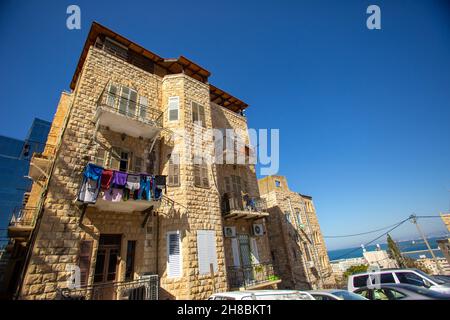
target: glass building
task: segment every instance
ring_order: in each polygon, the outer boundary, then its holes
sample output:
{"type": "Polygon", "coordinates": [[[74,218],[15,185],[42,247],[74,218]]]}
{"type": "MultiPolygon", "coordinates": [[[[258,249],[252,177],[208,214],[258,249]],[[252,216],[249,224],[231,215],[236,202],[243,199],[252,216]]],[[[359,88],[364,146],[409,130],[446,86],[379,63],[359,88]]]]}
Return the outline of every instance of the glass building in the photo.
{"type": "Polygon", "coordinates": [[[0,237],[0,248],[7,244],[7,228],[12,215],[19,212],[22,206],[23,198],[24,193],[29,191],[31,187],[31,180],[27,178],[29,167],[29,162],[33,153],[43,151],[51,125],[50,122],[35,118],[24,141],[4,136],[0,136],[0,237]]]}

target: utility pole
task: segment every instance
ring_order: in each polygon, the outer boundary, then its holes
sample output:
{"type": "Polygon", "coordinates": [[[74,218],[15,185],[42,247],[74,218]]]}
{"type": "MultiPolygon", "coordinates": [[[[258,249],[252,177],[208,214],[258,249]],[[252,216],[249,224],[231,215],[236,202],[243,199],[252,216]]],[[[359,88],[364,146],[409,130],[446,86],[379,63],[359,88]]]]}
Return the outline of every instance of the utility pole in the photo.
{"type": "Polygon", "coordinates": [[[413,215],[410,216],[410,221],[415,224],[418,231],[420,235],[424,241],[440,273],[443,274],[443,271],[436,257],[427,240],[420,226],[417,221],[417,216],[413,214],[413,215]]]}

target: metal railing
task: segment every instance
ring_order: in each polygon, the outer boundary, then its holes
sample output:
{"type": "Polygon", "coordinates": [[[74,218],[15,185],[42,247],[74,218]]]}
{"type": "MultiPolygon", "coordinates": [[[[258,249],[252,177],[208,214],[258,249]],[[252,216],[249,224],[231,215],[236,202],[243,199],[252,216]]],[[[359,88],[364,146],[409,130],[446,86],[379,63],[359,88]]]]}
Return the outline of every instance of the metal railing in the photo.
{"type": "Polygon", "coordinates": [[[235,210],[239,211],[262,212],[267,211],[267,203],[265,199],[258,197],[245,196],[237,193],[227,192],[222,197],[222,213],[227,214],[235,210]]]}
{"type": "Polygon", "coordinates": [[[14,212],[9,223],[9,226],[22,227],[33,227],[35,222],[36,216],[36,212],[37,208],[35,207],[31,207],[27,208],[23,208],[18,211],[19,212],[14,212]]]}
{"type": "Polygon", "coordinates": [[[235,267],[228,267],[227,270],[228,281],[230,288],[242,288],[247,289],[256,286],[266,284],[281,279],[275,274],[273,266],[271,263],[261,263],[247,266],[235,267]]]}
{"type": "Polygon", "coordinates": [[[107,88],[105,88],[99,98],[97,102],[97,108],[104,108],[113,112],[123,115],[132,119],[140,121],[145,123],[151,125],[162,127],[163,124],[162,119],[163,112],[157,109],[141,104],[138,102],[107,91],[107,88]]]}
{"type": "Polygon", "coordinates": [[[138,280],[107,283],[81,287],[73,289],[66,288],[58,290],[57,300],[158,300],[158,290],[159,286],[158,275],[147,275],[138,280]]]}

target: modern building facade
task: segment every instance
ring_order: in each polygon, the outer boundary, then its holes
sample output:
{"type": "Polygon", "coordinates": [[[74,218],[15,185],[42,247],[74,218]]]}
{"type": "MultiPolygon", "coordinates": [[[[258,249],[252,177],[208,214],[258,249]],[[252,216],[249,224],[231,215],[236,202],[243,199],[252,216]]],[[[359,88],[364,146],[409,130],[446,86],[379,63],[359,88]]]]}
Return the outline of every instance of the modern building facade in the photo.
{"type": "Polygon", "coordinates": [[[7,229],[11,219],[14,219],[22,214],[24,205],[26,203],[31,187],[32,181],[27,177],[29,169],[31,156],[34,152],[39,152],[43,150],[51,124],[50,122],[35,118],[27,134],[25,140],[21,140],[0,136],[0,167],[1,171],[0,176],[2,183],[0,187],[0,249],[2,254],[0,256],[0,296],[4,293],[8,285],[5,281],[9,279],[8,264],[14,254],[8,244],[8,234],[7,229]]]}
{"type": "Polygon", "coordinates": [[[50,122],[35,118],[24,141],[4,136],[0,136],[0,167],[1,171],[0,176],[2,183],[0,187],[0,243],[4,245],[6,240],[6,228],[13,214],[19,212],[22,205],[24,193],[28,192],[31,186],[31,180],[26,178],[29,168],[29,161],[33,152],[39,152],[43,150],[51,124],[50,122]]]}
{"type": "Polygon", "coordinates": [[[265,221],[268,215],[264,200],[260,198],[254,166],[247,161],[243,163],[207,161],[218,156],[250,158],[250,150],[246,119],[243,112],[247,104],[209,83],[210,72],[183,56],[176,59],[165,59],[95,22],[91,28],[70,86],[71,92],[62,94],[44,151],[33,155],[29,174],[34,183],[23,215],[9,229],[10,236],[25,249],[23,268],[17,275],[17,296],[22,299],[55,299],[59,291],[75,283],[82,286],[76,290],[64,290],[69,294],[82,295],[86,298],[119,299],[127,292],[138,292],[143,278],[155,276],[159,278],[159,299],[203,299],[215,292],[246,288],[276,287],[280,280],[273,271],[265,221]],[[222,134],[228,129],[240,129],[239,137],[230,139],[222,134]]]}
{"type": "Polygon", "coordinates": [[[267,221],[267,229],[275,271],[281,278],[280,288],[288,289],[313,289],[331,287],[335,287],[335,281],[313,202],[312,197],[300,194],[289,189],[287,179],[282,176],[268,176],[258,180],[261,197],[266,200],[269,214],[267,221]]]}

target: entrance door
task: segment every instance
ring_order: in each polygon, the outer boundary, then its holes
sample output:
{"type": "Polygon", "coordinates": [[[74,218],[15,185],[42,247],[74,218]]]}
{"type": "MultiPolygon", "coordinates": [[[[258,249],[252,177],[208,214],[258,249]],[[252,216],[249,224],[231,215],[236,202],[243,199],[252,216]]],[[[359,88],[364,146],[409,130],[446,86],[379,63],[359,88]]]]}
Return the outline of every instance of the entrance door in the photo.
{"type": "Polygon", "coordinates": [[[250,243],[250,239],[248,235],[246,234],[239,234],[238,237],[240,252],[241,259],[245,284],[247,285],[251,283],[253,281],[254,277],[253,272],[251,252],[250,243]]]}
{"type": "Polygon", "coordinates": [[[114,288],[112,285],[109,286],[105,284],[113,284],[117,279],[117,270],[120,253],[121,235],[100,235],[99,245],[97,255],[94,278],[94,284],[96,284],[93,291],[93,298],[99,300],[114,300],[116,296],[114,288]]]}

